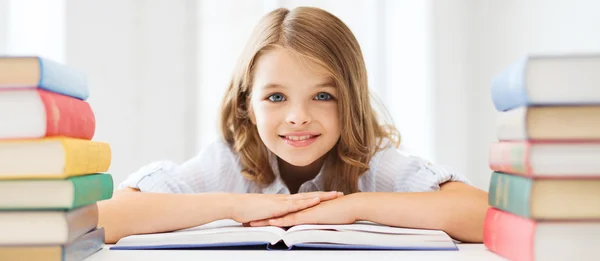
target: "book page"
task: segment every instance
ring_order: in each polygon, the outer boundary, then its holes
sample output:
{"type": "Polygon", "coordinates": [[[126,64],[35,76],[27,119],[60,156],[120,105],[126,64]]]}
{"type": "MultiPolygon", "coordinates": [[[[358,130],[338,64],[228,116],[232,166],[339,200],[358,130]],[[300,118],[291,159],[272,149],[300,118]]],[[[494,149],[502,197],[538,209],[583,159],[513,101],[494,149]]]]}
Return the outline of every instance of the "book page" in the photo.
{"type": "Polygon", "coordinates": [[[208,234],[219,233],[242,232],[250,232],[261,231],[276,234],[280,236],[284,234],[285,230],[281,228],[272,226],[260,227],[245,227],[240,223],[233,220],[227,220],[219,220],[215,221],[202,225],[194,227],[178,230],[172,233],[185,232],[193,232],[196,234],[208,234]]]}
{"type": "Polygon", "coordinates": [[[204,246],[212,244],[219,244],[223,246],[231,245],[235,245],[246,242],[267,242],[273,244],[281,240],[282,236],[285,232],[284,229],[276,227],[245,227],[240,223],[230,220],[220,220],[195,227],[183,229],[171,232],[149,234],[133,235],[125,237],[119,240],[116,245],[120,247],[127,246],[135,246],[149,249],[152,247],[167,245],[175,248],[178,246],[204,246]]]}
{"type": "Polygon", "coordinates": [[[359,221],[353,224],[337,225],[298,225],[288,229],[287,233],[298,231],[307,230],[326,230],[349,231],[357,231],[379,233],[387,234],[406,235],[447,235],[445,232],[438,230],[415,229],[395,227],[387,226],[371,222],[365,221],[359,221]]]}

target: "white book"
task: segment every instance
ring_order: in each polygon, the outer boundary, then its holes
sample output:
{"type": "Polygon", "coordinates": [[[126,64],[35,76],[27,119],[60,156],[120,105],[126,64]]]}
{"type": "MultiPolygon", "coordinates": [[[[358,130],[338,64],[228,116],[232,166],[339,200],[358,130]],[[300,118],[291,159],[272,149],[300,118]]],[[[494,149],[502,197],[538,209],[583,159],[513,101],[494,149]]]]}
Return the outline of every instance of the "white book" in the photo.
{"type": "Polygon", "coordinates": [[[203,249],[242,248],[289,249],[375,249],[398,250],[459,250],[453,240],[444,231],[391,227],[369,222],[358,222],[354,224],[342,225],[299,225],[286,229],[272,226],[260,227],[245,227],[241,224],[231,220],[220,220],[200,226],[166,233],[135,235],[121,238],[110,250],[166,249],[203,249]]]}

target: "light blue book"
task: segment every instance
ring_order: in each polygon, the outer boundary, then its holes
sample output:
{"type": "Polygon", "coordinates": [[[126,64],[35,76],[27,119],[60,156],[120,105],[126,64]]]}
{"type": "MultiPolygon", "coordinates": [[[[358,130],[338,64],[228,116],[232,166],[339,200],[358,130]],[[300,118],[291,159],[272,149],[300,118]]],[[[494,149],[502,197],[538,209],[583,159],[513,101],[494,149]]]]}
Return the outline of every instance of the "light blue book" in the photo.
{"type": "Polygon", "coordinates": [[[445,232],[438,230],[411,229],[386,226],[369,222],[360,222],[344,225],[298,225],[287,229],[276,227],[245,227],[241,224],[231,220],[220,220],[200,226],[166,233],[135,235],[122,238],[110,250],[117,250],[182,249],[192,249],[217,250],[234,249],[257,250],[294,250],[309,249],[316,250],[320,249],[329,250],[341,249],[362,250],[447,250],[454,251],[458,249],[454,241],[445,232]]]}
{"type": "Polygon", "coordinates": [[[83,100],[87,100],[89,96],[89,87],[87,81],[86,75],[82,72],[73,68],[46,58],[35,56],[0,56],[0,90],[27,88],[38,88],[72,97],[83,100]]]}
{"type": "Polygon", "coordinates": [[[524,106],[573,105],[587,105],[600,104],[600,54],[578,54],[568,55],[529,55],[512,64],[494,78],[492,82],[491,92],[492,100],[496,110],[505,111],[524,106]]]}

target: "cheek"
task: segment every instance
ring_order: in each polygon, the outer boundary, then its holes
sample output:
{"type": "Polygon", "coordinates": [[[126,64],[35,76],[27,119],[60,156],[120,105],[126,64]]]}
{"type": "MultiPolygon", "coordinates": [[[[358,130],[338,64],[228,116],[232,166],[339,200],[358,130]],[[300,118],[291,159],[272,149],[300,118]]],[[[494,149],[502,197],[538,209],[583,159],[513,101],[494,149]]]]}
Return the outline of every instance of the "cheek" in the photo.
{"type": "Polygon", "coordinates": [[[254,107],[253,106],[254,111],[254,115],[257,126],[260,132],[268,131],[277,125],[278,115],[277,111],[272,108],[268,108],[268,105],[259,105],[254,107]]]}
{"type": "Polygon", "coordinates": [[[327,104],[323,106],[315,106],[313,114],[318,117],[319,121],[325,128],[329,130],[329,132],[338,133],[340,132],[340,119],[338,111],[337,104],[333,103],[334,104],[327,104]]]}

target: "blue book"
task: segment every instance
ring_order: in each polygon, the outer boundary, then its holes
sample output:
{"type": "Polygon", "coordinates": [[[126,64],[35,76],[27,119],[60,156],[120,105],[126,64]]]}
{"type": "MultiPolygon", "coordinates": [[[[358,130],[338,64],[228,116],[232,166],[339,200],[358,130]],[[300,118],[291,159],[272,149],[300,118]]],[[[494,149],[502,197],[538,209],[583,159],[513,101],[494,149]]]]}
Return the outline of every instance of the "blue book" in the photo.
{"type": "Polygon", "coordinates": [[[200,226],[166,233],[135,235],[122,238],[109,249],[117,250],[190,249],[213,250],[239,249],[250,250],[359,250],[458,250],[454,240],[448,236],[445,232],[438,230],[411,229],[386,226],[370,222],[360,222],[344,225],[298,225],[287,229],[276,227],[245,227],[241,224],[231,220],[220,220],[200,226]]]}
{"type": "Polygon", "coordinates": [[[508,67],[494,78],[492,82],[491,92],[492,100],[496,110],[501,111],[507,111],[518,107],[529,106],[568,105],[583,105],[600,104],[600,54],[574,54],[572,55],[530,55],[523,58],[508,67]]]}
{"type": "Polygon", "coordinates": [[[82,100],[87,100],[89,96],[89,88],[86,76],[84,73],[73,68],[42,57],[33,56],[29,57],[7,56],[0,56],[0,90],[7,89],[34,88],[38,88],[76,98],[82,100]]]}

